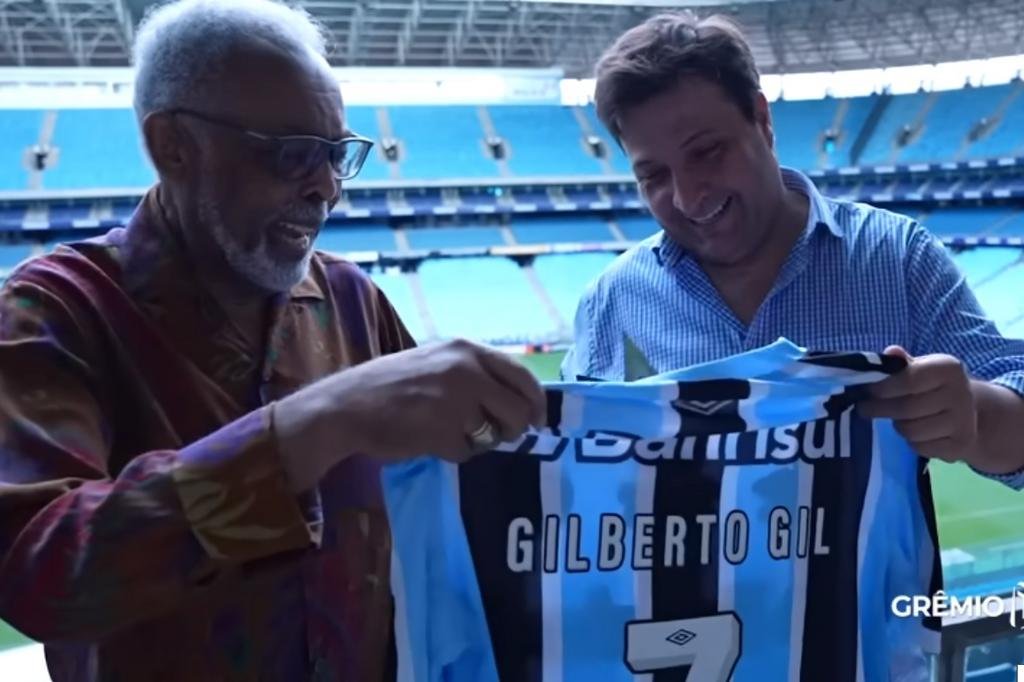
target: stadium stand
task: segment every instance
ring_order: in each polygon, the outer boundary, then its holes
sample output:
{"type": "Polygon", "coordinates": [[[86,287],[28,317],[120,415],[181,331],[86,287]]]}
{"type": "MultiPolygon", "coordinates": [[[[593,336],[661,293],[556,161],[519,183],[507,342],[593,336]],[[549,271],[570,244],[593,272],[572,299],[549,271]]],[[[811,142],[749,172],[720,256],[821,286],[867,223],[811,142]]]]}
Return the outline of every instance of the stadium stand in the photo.
{"type": "Polygon", "coordinates": [[[614,241],[615,237],[609,229],[608,223],[600,217],[587,215],[583,216],[569,215],[570,216],[523,219],[513,224],[512,231],[518,244],[536,244],[566,242],[605,242],[614,241]]]}
{"type": "Polygon", "coordinates": [[[414,293],[407,274],[396,270],[388,270],[372,274],[372,280],[381,289],[398,312],[411,335],[419,342],[425,340],[428,336],[423,320],[417,305],[414,293]]]}
{"type": "Polygon", "coordinates": [[[583,112],[592,134],[600,138],[603,142],[607,151],[607,159],[616,173],[631,174],[631,165],[626,155],[618,144],[607,131],[596,115],[596,109],[592,104],[583,108],[583,112]]]}
{"type": "Polygon", "coordinates": [[[617,217],[616,221],[623,235],[630,241],[639,241],[659,231],[660,227],[649,214],[641,214],[639,215],[624,215],[617,217]]]}
{"type": "Polygon", "coordinates": [[[799,101],[777,101],[771,105],[772,116],[779,157],[788,165],[802,169],[822,167],[823,139],[825,132],[832,128],[835,121],[838,107],[838,99],[826,98],[821,100],[799,101]]]}
{"type": "Polygon", "coordinates": [[[597,159],[587,153],[584,146],[584,133],[570,108],[546,106],[518,106],[510,105],[489,107],[490,116],[496,133],[507,141],[509,149],[508,165],[514,174],[527,176],[580,175],[592,175],[604,173],[597,159]]]}
{"type": "Polygon", "coordinates": [[[390,172],[381,145],[382,136],[380,132],[375,108],[371,107],[352,106],[345,108],[346,125],[353,133],[372,139],[376,142],[375,146],[368,157],[360,174],[361,178],[365,180],[384,180],[390,178],[390,172]]]}
{"type": "Polygon", "coordinates": [[[28,185],[28,172],[22,163],[25,151],[38,142],[44,112],[37,110],[0,110],[0,139],[3,143],[0,147],[0,189],[26,189],[28,185]]]}
{"type": "Polygon", "coordinates": [[[836,140],[835,149],[832,153],[823,155],[820,166],[826,168],[850,165],[853,161],[852,154],[854,145],[859,135],[864,131],[871,112],[878,102],[879,97],[875,95],[847,98],[838,100],[836,128],[839,134],[836,140]]]}
{"type": "Polygon", "coordinates": [[[324,251],[339,253],[358,251],[393,251],[398,249],[393,230],[386,227],[372,227],[368,228],[356,227],[347,227],[343,229],[326,229],[318,236],[316,244],[317,248],[324,251]]]}
{"type": "MultiPolygon", "coordinates": [[[[486,141],[488,124],[507,147],[506,167],[512,176],[606,176],[606,165],[587,150],[587,134],[597,136],[606,147],[608,171],[619,174],[630,174],[629,160],[596,118],[593,105],[579,108],[545,105],[482,106],[405,106],[379,107],[353,106],[346,109],[347,123],[352,130],[378,142],[359,180],[391,180],[393,166],[401,179],[419,180],[499,178],[503,167],[489,156],[486,141]],[[398,142],[399,156],[392,164],[385,159],[383,141],[388,134],[398,142]]],[[[864,132],[870,133],[856,162],[862,165],[929,162],[1000,157],[1024,152],[1024,140],[1019,133],[1024,122],[1024,83],[1018,81],[1008,84],[933,93],[922,92],[889,97],[871,131],[865,131],[871,110],[880,102],[877,94],[867,97],[773,102],[772,109],[779,157],[783,164],[807,170],[850,165],[853,142],[864,132]]],[[[143,187],[151,183],[155,175],[145,156],[131,109],[58,109],[52,142],[56,150],[54,165],[41,173],[44,189],[143,187]]],[[[0,133],[6,140],[0,161],[0,190],[26,189],[29,175],[23,165],[24,152],[40,138],[45,110],[9,110],[0,112],[0,133]]]]}
{"type": "Polygon", "coordinates": [[[898,157],[901,150],[897,139],[905,127],[913,125],[929,97],[933,94],[921,92],[892,97],[882,114],[858,162],[863,165],[894,163],[898,157]]]}
{"type": "Polygon", "coordinates": [[[1024,153],[1024,136],[1021,132],[1024,125],[1024,82],[1018,80],[1011,84],[1012,91],[1002,103],[1002,110],[991,112],[995,119],[995,123],[989,132],[970,146],[966,156],[970,158],[988,158],[1002,156],[1011,156],[1024,153]]]}
{"type": "Polygon", "coordinates": [[[411,229],[404,231],[411,249],[437,249],[483,247],[499,246],[505,243],[499,228],[493,227],[439,227],[433,228],[411,229]]]}
{"type": "Polygon", "coordinates": [[[900,162],[918,162],[936,159],[950,160],[960,158],[969,143],[969,135],[974,127],[984,118],[992,115],[1011,93],[1012,85],[976,87],[938,93],[933,107],[929,110],[922,123],[923,129],[922,134],[903,149],[899,156],[900,162]]]}
{"type": "Polygon", "coordinates": [[[614,255],[607,253],[584,253],[580,254],[555,254],[538,257],[534,262],[533,267],[539,280],[543,285],[563,320],[569,323],[574,319],[576,308],[581,294],[589,283],[596,278],[605,267],[613,261],[614,255]]]}
{"type": "Polygon", "coordinates": [[[51,229],[63,229],[87,226],[93,227],[99,224],[93,217],[93,207],[87,204],[69,205],[52,204],[48,208],[48,218],[51,229]]]}
{"type": "Polygon", "coordinates": [[[931,232],[939,236],[983,236],[990,233],[1012,218],[1016,217],[1016,210],[1008,207],[962,207],[954,206],[937,210],[921,217],[922,221],[931,232]]]}
{"type": "Polygon", "coordinates": [[[0,244],[0,280],[12,269],[19,263],[33,254],[33,245],[23,244],[12,245],[0,244]]]}
{"type": "Polygon", "coordinates": [[[134,112],[129,109],[67,109],[58,111],[52,144],[58,151],[57,162],[53,168],[43,173],[43,186],[49,189],[79,189],[103,187],[115,188],[144,187],[155,181],[155,173],[146,156],[137,128],[134,112]]]}
{"type": "MultiPolygon", "coordinates": [[[[1024,315],[1024,299],[1016,295],[1007,295],[1007,292],[1018,292],[1024,290],[1024,268],[1016,263],[985,277],[980,269],[974,271],[975,275],[968,272],[969,281],[972,277],[981,282],[973,288],[982,307],[1003,333],[1019,336],[1021,331],[1021,322],[1024,315]]],[[[986,265],[986,271],[991,267],[986,265]]]]}
{"type": "Polygon", "coordinates": [[[462,337],[479,339],[491,343],[536,343],[554,340],[559,336],[556,321],[550,318],[518,265],[511,260],[500,258],[481,257],[424,261],[418,270],[430,312],[440,338],[462,337]]]}
{"type": "Polygon", "coordinates": [[[969,285],[975,287],[983,284],[997,276],[1002,271],[1020,260],[1023,252],[1019,248],[1001,247],[968,249],[956,254],[955,258],[959,266],[963,270],[969,285]]]}
{"type": "Polygon", "coordinates": [[[1009,218],[992,228],[992,233],[1001,236],[1024,236],[1024,210],[1016,209],[1009,218]]]}
{"type": "Polygon", "coordinates": [[[0,230],[5,232],[10,231],[19,231],[23,229],[26,212],[24,208],[19,206],[7,207],[0,206],[0,230]]]}
{"type": "Polygon", "coordinates": [[[409,106],[388,108],[393,133],[401,142],[402,156],[400,166],[402,178],[416,179],[469,178],[498,177],[499,170],[493,159],[486,155],[485,134],[480,121],[477,107],[463,106],[434,107],[430,106],[409,106]]]}

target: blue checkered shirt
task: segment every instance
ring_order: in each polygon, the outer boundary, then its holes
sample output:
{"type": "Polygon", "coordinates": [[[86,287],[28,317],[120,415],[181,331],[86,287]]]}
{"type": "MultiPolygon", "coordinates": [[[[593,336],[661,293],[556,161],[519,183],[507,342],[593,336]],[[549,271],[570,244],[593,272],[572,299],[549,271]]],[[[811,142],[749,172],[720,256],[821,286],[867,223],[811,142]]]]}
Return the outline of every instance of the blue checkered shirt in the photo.
{"type": "MultiPolygon", "coordinates": [[[[578,307],[575,322],[575,343],[562,364],[563,378],[588,377],[615,381],[625,378],[624,336],[630,338],[656,372],[670,371],[765,346],[782,337],[811,350],[879,351],[896,343],[915,356],[944,352],[962,360],[974,377],[1003,385],[1024,396],[1024,340],[1004,338],[983,311],[961,272],[941,242],[911,218],[867,205],[823,197],[805,175],[790,169],[781,170],[786,186],[809,197],[808,223],[781,270],[779,277],[748,326],[730,310],[693,256],[659,231],[620,256],[588,287],[578,307]]],[[[1024,488],[1023,472],[994,477],[1016,488],[1024,488]]]]}

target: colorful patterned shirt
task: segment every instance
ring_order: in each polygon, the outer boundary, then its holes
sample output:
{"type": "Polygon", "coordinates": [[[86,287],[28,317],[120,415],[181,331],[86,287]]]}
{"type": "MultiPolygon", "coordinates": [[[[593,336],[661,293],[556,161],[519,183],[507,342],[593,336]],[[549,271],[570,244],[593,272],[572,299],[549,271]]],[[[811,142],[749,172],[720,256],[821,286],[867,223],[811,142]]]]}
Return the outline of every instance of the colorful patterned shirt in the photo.
{"type": "Polygon", "coordinates": [[[289,491],[275,436],[273,402],[330,373],[414,344],[388,300],[355,265],[318,252],[304,281],[268,303],[265,341],[255,348],[202,289],[159,205],[157,188],[147,196],[127,226],[97,238],[65,246],[19,267],[0,289],[0,617],[44,644],[54,681],[377,680],[389,678],[394,656],[391,640],[390,543],[376,464],[353,457],[331,471],[315,491],[299,497],[289,491]]]}

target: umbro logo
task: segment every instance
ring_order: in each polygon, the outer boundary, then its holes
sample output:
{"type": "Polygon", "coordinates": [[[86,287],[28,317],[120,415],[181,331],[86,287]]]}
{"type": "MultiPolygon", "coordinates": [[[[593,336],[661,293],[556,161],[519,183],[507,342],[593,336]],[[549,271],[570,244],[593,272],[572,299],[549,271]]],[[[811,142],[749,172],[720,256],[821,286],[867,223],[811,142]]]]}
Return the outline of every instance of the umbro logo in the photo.
{"type": "Polygon", "coordinates": [[[709,400],[705,401],[693,400],[678,400],[673,403],[681,409],[699,414],[705,416],[710,416],[734,403],[734,400],[709,400]]]}
{"type": "Polygon", "coordinates": [[[669,635],[666,639],[668,641],[679,646],[683,646],[695,638],[696,634],[685,629],[679,629],[669,635]]]}

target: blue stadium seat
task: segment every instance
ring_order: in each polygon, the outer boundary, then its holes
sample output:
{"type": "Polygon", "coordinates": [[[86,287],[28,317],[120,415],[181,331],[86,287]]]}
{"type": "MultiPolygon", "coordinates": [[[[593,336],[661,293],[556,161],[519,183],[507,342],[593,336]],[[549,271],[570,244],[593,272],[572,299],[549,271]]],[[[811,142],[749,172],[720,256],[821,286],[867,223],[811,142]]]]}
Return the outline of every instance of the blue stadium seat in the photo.
{"type": "Polygon", "coordinates": [[[903,149],[899,157],[900,162],[920,162],[954,160],[966,141],[970,131],[979,120],[994,113],[999,105],[1010,93],[1011,85],[968,88],[938,93],[936,101],[923,122],[924,129],[920,137],[903,149]]]}
{"type": "Polygon", "coordinates": [[[554,206],[550,196],[545,188],[542,187],[538,188],[515,188],[512,193],[516,204],[530,204],[534,206],[537,211],[549,211],[554,210],[554,206]]]}
{"type": "Polygon", "coordinates": [[[119,188],[146,188],[155,181],[156,175],[146,156],[133,110],[128,109],[64,109],[57,113],[53,143],[59,150],[57,164],[43,173],[43,186],[49,189],[119,188]]]}
{"type": "Polygon", "coordinates": [[[584,133],[570,108],[557,106],[509,106],[489,106],[490,116],[497,134],[506,140],[510,148],[508,164],[513,173],[520,176],[593,175],[603,174],[603,170],[598,160],[588,154],[584,145],[584,133]]]}
{"type": "Polygon", "coordinates": [[[505,243],[499,228],[493,227],[440,227],[432,228],[406,229],[406,235],[411,249],[438,249],[472,247],[487,247],[504,245],[505,243]]]}
{"type": "Polygon", "coordinates": [[[606,253],[584,253],[580,254],[557,254],[542,256],[535,259],[533,267],[539,279],[564,320],[571,324],[580,298],[589,283],[597,277],[615,258],[614,254],[606,253]]]}
{"type": "Polygon", "coordinates": [[[32,255],[32,244],[0,244],[0,273],[6,272],[12,269],[22,261],[32,255]]]}
{"type": "Polygon", "coordinates": [[[898,156],[898,151],[895,146],[896,136],[903,126],[913,123],[930,93],[917,92],[912,94],[900,95],[892,97],[880,119],[871,137],[865,147],[857,163],[861,165],[868,165],[887,164],[892,162],[894,156],[898,156]]]}
{"type": "Polygon", "coordinates": [[[632,175],[631,163],[625,153],[597,117],[594,105],[589,105],[584,108],[584,114],[589,121],[592,132],[604,141],[608,154],[608,159],[614,171],[620,174],[632,175]]]}
{"type": "Polygon", "coordinates": [[[568,187],[564,189],[564,193],[567,200],[586,207],[592,202],[598,202],[604,200],[598,191],[592,188],[574,188],[568,187]]]}
{"type": "Polygon", "coordinates": [[[0,207],[0,231],[20,231],[23,226],[23,222],[25,215],[25,209],[21,207],[0,207]]]}
{"type": "Polygon", "coordinates": [[[621,231],[629,241],[640,241],[660,231],[660,227],[651,215],[642,214],[640,215],[625,215],[616,217],[616,221],[621,231]]]}
{"type": "Polygon", "coordinates": [[[512,230],[517,242],[521,244],[535,244],[569,242],[607,242],[616,240],[606,221],[596,216],[567,216],[562,218],[548,218],[520,219],[513,223],[512,230]]]}
{"type": "Polygon", "coordinates": [[[479,119],[477,107],[465,106],[403,106],[389,108],[389,115],[393,132],[401,141],[404,153],[400,166],[402,178],[421,179],[481,178],[500,176],[497,165],[487,154],[484,139],[485,135],[479,119]]]}
{"type": "Polygon", "coordinates": [[[400,272],[375,272],[370,276],[376,285],[380,288],[396,310],[410,333],[417,342],[427,341],[423,320],[415,301],[414,295],[407,275],[400,272]]]}
{"type": "Polygon", "coordinates": [[[777,101],[771,104],[772,118],[775,134],[777,153],[781,164],[804,170],[820,167],[821,146],[822,134],[831,128],[836,116],[837,100],[830,98],[802,101],[777,101]]]}
{"type": "Polygon", "coordinates": [[[1013,215],[1013,209],[1006,207],[948,207],[933,212],[924,217],[923,224],[934,234],[940,236],[975,236],[989,232],[1000,223],[1013,215]]]}
{"type": "Polygon", "coordinates": [[[970,146],[968,153],[968,158],[987,158],[1007,156],[1018,156],[1024,154],[1024,137],[1021,133],[1024,128],[1024,82],[1018,81],[1012,84],[1016,89],[1016,96],[1007,108],[998,124],[985,136],[970,146]]]}
{"type": "Polygon", "coordinates": [[[894,188],[895,180],[889,178],[866,181],[861,184],[857,192],[868,197],[878,193],[891,193],[894,188]]]}
{"type": "Polygon", "coordinates": [[[338,253],[357,251],[372,251],[391,252],[399,250],[392,231],[389,227],[345,227],[337,229],[324,229],[316,240],[316,248],[323,251],[338,253]]]}
{"type": "Polygon", "coordinates": [[[969,285],[974,286],[995,277],[1001,271],[1019,260],[1024,253],[1021,249],[1009,247],[1005,248],[997,247],[978,247],[955,254],[955,260],[965,275],[969,285]]]}
{"type": "Polygon", "coordinates": [[[841,123],[840,130],[841,134],[837,142],[835,151],[827,160],[826,167],[838,167],[851,165],[850,152],[852,147],[877,101],[878,95],[849,98],[845,100],[846,110],[841,123]]]}
{"type": "Polygon", "coordinates": [[[90,216],[93,207],[86,205],[78,205],[68,206],[50,205],[48,212],[49,223],[51,228],[68,228],[75,227],[75,221],[87,220],[90,216]]]}
{"type": "Polygon", "coordinates": [[[993,233],[1003,236],[1024,236],[1024,210],[1018,210],[1011,215],[1009,219],[999,224],[993,233]]]}
{"type": "Polygon", "coordinates": [[[891,212],[917,219],[922,213],[922,208],[918,205],[907,203],[908,204],[898,203],[887,203],[882,207],[891,212]]]}
{"type": "Polygon", "coordinates": [[[513,261],[504,258],[482,257],[424,261],[418,270],[431,315],[441,338],[463,337],[493,343],[523,343],[552,340],[557,336],[556,324],[546,312],[523,272],[513,261]]]}
{"type": "Polygon", "coordinates": [[[100,221],[102,225],[106,226],[126,224],[138,206],[137,202],[116,200],[112,203],[111,210],[111,218],[100,221]]]}
{"type": "Polygon", "coordinates": [[[907,194],[921,192],[923,181],[916,179],[899,179],[892,188],[892,193],[905,195],[907,194]]]}
{"type": "Polygon", "coordinates": [[[377,121],[375,108],[362,106],[345,107],[344,113],[346,125],[352,132],[374,140],[376,144],[370,153],[356,181],[369,180],[381,180],[388,179],[390,175],[387,162],[384,157],[381,145],[381,136],[377,121]]]}
{"type": "Polygon", "coordinates": [[[959,187],[962,183],[962,179],[958,177],[941,177],[926,180],[925,186],[927,191],[932,193],[952,191],[955,187],[959,187]]]}
{"type": "Polygon", "coordinates": [[[0,190],[27,190],[28,173],[23,164],[24,151],[38,141],[44,113],[38,110],[5,110],[0,113],[0,175],[0,190]]]}
{"type": "Polygon", "coordinates": [[[1024,300],[1015,295],[1007,295],[1008,292],[1016,292],[1024,290],[1024,266],[1014,266],[1005,270],[995,277],[975,287],[974,292],[987,315],[994,321],[1001,331],[1007,333],[1013,324],[1019,321],[1024,314],[1024,300]]]}

